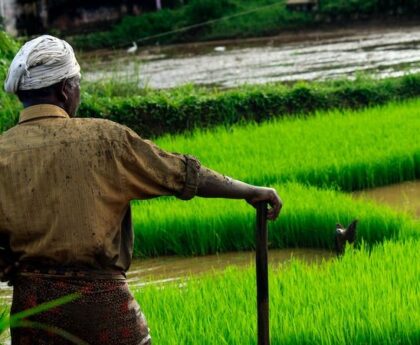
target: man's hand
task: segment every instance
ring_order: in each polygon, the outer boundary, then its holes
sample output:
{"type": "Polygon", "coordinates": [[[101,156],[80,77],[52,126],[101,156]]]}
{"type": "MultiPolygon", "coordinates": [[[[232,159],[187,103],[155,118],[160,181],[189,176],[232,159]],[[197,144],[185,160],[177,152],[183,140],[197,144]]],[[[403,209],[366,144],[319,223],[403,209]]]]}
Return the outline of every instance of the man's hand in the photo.
{"type": "Polygon", "coordinates": [[[19,262],[13,262],[15,263],[10,263],[1,267],[0,272],[0,281],[3,282],[7,282],[8,285],[11,286],[13,285],[14,276],[16,272],[20,265],[19,262]]]}
{"type": "Polygon", "coordinates": [[[276,220],[279,215],[283,204],[280,198],[275,189],[271,188],[259,187],[255,187],[254,194],[251,198],[246,199],[247,202],[256,208],[259,202],[267,202],[271,207],[268,211],[267,218],[270,220],[276,220]]]}
{"type": "Polygon", "coordinates": [[[16,271],[19,267],[19,261],[15,260],[13,255],[9,246],[9,241],[8,236],[4,235],[0,235],[0,282],[7,282],[10,287],[13,283],[14,276],[16,271]]]}
{"type": "Polygon", "coordinates": [[[236,180],[220,174],[217,172],[201,166],[199,183],[197,191],[197,195],[203,197],[227,198],[234,199],[244,199],[253,206],[256,207],[257,203],[264,201],[268,203],[271,207],[268,211],[267,218],[270,220],[276,220],[282,207],[282,202],[275,189],[255,186],[236,180]]]}

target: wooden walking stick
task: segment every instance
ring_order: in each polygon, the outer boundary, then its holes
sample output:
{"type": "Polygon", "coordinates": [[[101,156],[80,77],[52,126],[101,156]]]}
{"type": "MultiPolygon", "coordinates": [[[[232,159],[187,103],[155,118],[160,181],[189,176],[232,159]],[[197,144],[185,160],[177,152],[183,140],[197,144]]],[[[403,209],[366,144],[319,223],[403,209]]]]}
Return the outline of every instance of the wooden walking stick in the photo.
{"type": "Polygon", "coordinates": [[[257,288],[257,299],[258,321],[258,345],[270,345],[269,336],[269,311],[268,266],[268,241],[267,218],[267,202],[260,202],[257,206],[256,243],[256,266],[257,288]]]}

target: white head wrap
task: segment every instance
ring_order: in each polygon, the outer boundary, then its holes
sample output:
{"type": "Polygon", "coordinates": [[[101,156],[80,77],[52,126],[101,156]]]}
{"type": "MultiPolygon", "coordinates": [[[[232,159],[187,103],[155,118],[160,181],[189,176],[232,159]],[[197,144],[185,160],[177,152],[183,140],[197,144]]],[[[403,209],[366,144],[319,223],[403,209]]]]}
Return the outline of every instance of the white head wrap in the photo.
{"type": "Polygon", "coordinates": [[[44,88],[59,82],[64,79],[80,76],[80,67],[75,57],[72,47],[65,41],[49,35],[43,35],[24,44],[15,57],[12,62],[8,72],[4,87],[6,92],[15,93],[19,90],[28,90],[44,88]]]}

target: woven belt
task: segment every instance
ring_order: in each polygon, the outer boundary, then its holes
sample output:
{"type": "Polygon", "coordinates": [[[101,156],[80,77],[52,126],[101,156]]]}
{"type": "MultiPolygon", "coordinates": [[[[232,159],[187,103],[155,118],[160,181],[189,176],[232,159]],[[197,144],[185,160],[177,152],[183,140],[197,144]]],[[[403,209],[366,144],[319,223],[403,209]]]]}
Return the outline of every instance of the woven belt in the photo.
{"type": "Polygon", "coordinates": [[[126,280],[126,274],[122,271],[117,271],[95,270],[86,268],[70,267],[51,266],[47,266],[22,264],[16,272],[18,276],[35,276],[55,278],[75,278],[97,280],[97,279],[114,280],[126,280]]]}

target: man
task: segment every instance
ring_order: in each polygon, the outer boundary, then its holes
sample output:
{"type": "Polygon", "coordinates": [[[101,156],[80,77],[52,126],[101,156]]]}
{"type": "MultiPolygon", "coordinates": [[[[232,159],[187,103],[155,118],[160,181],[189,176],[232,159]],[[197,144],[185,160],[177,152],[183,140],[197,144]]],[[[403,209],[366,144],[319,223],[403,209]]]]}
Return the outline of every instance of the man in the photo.
{"type": "MultiPolygon", "coordinates": [[[[133,237],[129,202],[134,199],[145,199],[165,195],[173,195],[185,201],[195,196],[243,199],[254,206],[261,201],[267,201],[271,206],[267,217],[273,220],[278,217],[282,204],[274,189],[253,186],[221,175],[200,165],[197,159],[190,156],[165,152],[149,141],[143,139],[127,127],[105,120],[75,118],[80,99],[80,68],[70,44],[51,36],[42,36],[24,44],[12,62],[5,85],[6,92],[16,93],[24,107],[17,125],[0,136],[0,234],[9,255],[3,258],[4,279],[11,279],[14,286],[12,314],[71,293],[80,293],[80,299],[30,318],[30,320],[61,329],[90,344],[150,344],[151,340],[144,316],[128,289],[125,278],[132,256],[133,237]],[[16,267],[14,274],[9,273],[16,267]]],[[[13,328],[11,332],[13,344],[68,344],[69,342],[55,333],[33,328],[13,328]]]]}

